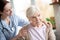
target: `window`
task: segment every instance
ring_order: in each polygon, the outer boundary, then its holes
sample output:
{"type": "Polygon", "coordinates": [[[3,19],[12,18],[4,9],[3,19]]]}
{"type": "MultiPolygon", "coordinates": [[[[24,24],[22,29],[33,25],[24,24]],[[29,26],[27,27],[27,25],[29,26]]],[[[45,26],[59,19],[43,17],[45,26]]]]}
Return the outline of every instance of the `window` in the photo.
{"type": "Polygon", "coordinates": [[[10,0],[14,2],[11,3],[13,3],[14,11],[14,13],[20,17],[21,18],[26,18],[25,13],[26,13],[26,9],[31,5],[31,0],[10,0]]]}

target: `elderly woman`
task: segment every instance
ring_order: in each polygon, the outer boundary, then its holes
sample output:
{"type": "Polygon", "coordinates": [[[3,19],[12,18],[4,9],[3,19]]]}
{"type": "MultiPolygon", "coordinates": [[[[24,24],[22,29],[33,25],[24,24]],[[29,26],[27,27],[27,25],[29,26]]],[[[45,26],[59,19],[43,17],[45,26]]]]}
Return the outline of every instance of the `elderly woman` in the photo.
{"type": "Polygon", "coordinates": [[[19,33],[18,36],[17,40],[20,40],[18,39],[23,40],[21,39],[30,40],[56,40],[54,33],[52,29],[52,26],[51,25],[46,23],[47,22],[42,21],[42,20],[41,16],[42,18],[40,11],[38,10],[39,9],[34,6],[32,6],[28,8],[27,11],[26,15],[30,23],[22,28],[19,33]]]}

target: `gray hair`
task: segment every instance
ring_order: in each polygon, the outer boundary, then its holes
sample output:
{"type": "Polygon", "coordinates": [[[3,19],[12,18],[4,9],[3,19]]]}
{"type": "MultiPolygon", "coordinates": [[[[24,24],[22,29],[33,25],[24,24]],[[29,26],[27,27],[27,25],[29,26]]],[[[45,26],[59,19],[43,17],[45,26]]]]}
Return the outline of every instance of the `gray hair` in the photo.
{"type": "Polygon", "coordinates": [[[39,12],[40,11],[36,6],[32,6],[28,8],[26,12],[26,16],[29,17],[33,16],[37,10],[39,12]]]}

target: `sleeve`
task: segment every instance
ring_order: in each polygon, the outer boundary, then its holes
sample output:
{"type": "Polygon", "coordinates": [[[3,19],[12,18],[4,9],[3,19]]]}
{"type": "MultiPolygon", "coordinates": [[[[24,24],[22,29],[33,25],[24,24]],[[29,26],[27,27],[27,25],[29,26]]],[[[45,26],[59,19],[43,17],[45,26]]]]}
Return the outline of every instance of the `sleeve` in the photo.
{"type": "Polygon", "coordinates": [[[15,20],[18,22],[15,22],[19,25],[17,26],[23,26],[28,24],[29,22],[27,18],[25,18],[19,17],[15,15],[15,20]]]}
{"type": "Polygon", "coordinates": [[[18,17],[18,26],[23,26],[28,24],[28,20],[26,19],[19,18],[21,19],[19,19],[18,17]]]}
{"type": "Polygon", "coordinates": [[[52,25],[50,25],[49,28],[48,40],[56,40],[56,37],[52,28],[52,25]]]}
{"type": "Polygon", "coordinates": [[[0,30],[0,40],[6,40],[6,39],[1,29],[0,30]]]}

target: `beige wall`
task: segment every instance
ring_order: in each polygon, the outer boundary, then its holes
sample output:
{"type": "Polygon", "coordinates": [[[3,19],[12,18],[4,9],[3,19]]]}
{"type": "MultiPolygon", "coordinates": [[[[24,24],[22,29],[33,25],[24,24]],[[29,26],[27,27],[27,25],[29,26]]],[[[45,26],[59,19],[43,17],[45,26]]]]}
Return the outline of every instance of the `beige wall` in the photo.
{"type": "Polygon", "coordinates": [[[54,10],[52,5],[48,5],[51,3],[51,0],[46,0],[48,1],[44,0],[35,0],[36,4],[41,10],[43,14],[44,18],[45,18],[53,16],[54,18],[54,10]]]}

